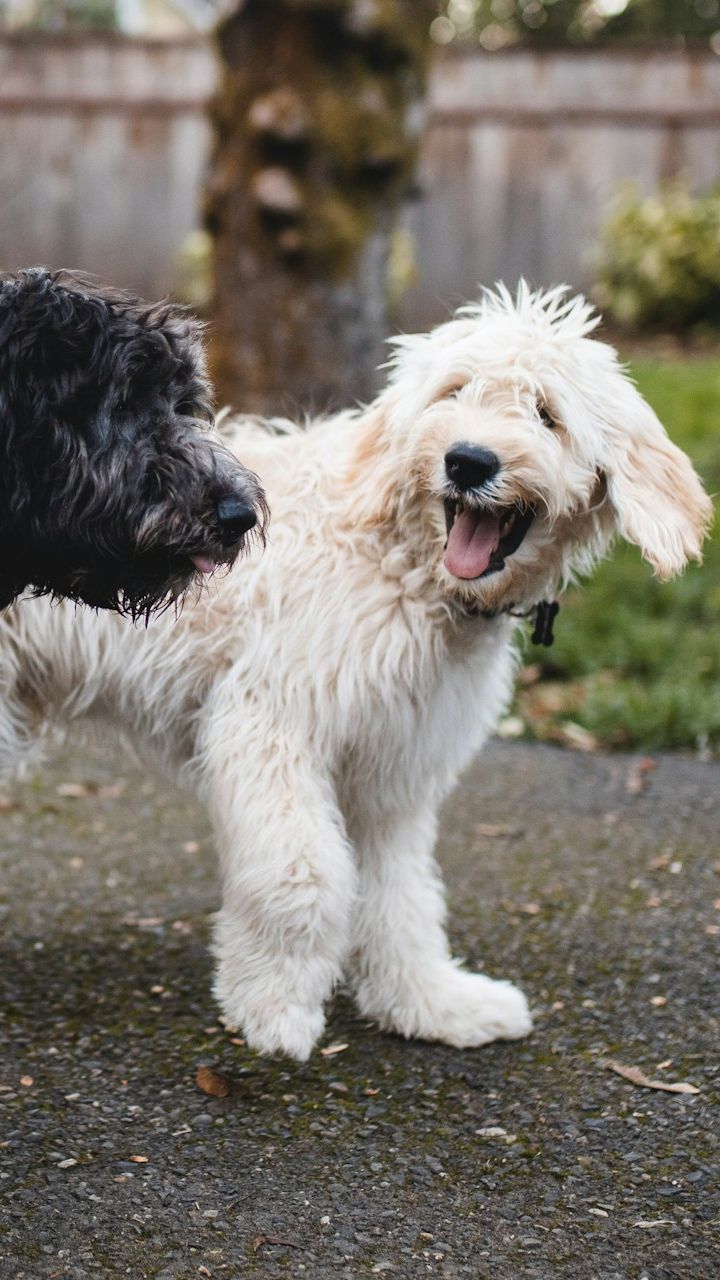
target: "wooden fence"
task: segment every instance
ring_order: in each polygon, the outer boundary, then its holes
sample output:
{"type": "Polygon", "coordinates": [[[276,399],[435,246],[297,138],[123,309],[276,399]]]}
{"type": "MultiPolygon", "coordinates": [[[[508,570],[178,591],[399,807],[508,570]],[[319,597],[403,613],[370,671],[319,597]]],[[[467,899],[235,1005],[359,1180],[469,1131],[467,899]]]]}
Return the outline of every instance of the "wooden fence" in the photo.
{"type": "Polygon", "coordinates": [[[474,281],[516,280],[522,273],[537,283],[565,282],[582,288],[592,280],[590,252],[609,202],[622,184],[632,178],[644,192],[653,192],[670,177],[682,172],[697,189],[720,181],[720,58],[703,52],[599,51],[533,53],[526,51],[448,56],[437,64],[432,86],[431,117],[423,158],[425,201],[418,213],[418,257],[423,277],[406,304],[421,322],[434,319],[438,313],[436,298],[452,301],[465,296],[474,281]]]}
{"type": "MultiPolygon", "coordinates": [[[[428,127],[422,161],[422,196],[412,215],[419,275],[404,304],[403,323],[424,324],[444,314],[447,304],[470,295],[478,282],[515,281],[521,273],[542,284],[563,280],[580,287],[589,281],[588,254],[609,199],[624,180],[633,179],[647,192],[680,171],[699,189],[720,179],[720,58],[706,52],[629,51],[446,53],[438,58],[431,84],[428,127]]],[[[81,266],[154,296],[172,288],[177,276],[177,254],[186,234],[197,225],[200,193],[209,144],[206,105],[216,80],[211,49],[202,41],[149,42],[99,37],[71,38],[0,38],[0,266],[11,267],[32,262],[81,266]]]]}
{"type": "Polygon", "coordinates": [[[209,144],[206,105],[215,83],[214,63],[208,47],[201,42],[150,42],[96,37],[0,39],[0,265],[7,268],[38,262],[84,268],[153,297],[171,289],[176,277],[177,253],[187,233],[197,225],[200,192],[209,144]]]}

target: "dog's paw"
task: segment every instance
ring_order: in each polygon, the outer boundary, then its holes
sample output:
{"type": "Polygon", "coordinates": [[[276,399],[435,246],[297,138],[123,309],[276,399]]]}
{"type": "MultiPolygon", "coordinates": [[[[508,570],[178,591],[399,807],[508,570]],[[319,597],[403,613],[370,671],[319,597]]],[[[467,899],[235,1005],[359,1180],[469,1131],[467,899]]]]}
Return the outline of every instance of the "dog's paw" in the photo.
{"type": "Polygon", "coordinates": [[[510,982],[490,979],[486,975],[469,973],[448,965],[433,975],[416,998],[405,1006],[399,1001],[392,1010],[392,1014],[381,1019],[382,1025],[399,1032],[406,1037],[440,1041],[459,1048],[478,1047],[498,1039],[518,1039],[529,1033],[532,1023],[526,999],[522,992],[510,982]]]}
{"type": "Polygon", "coordinates": [[[321,1007],[316,1008],[299,1004],[291,1004],[284,1006],[269,1006],[252,1013],[246,1013],[235,1019],[242,1030],[248,1046],[265,1056],[281,1055],[300,1061],[307,1061],[313,1048],[323,1031],[325,1023],[324,1013],[321,1007]]]}

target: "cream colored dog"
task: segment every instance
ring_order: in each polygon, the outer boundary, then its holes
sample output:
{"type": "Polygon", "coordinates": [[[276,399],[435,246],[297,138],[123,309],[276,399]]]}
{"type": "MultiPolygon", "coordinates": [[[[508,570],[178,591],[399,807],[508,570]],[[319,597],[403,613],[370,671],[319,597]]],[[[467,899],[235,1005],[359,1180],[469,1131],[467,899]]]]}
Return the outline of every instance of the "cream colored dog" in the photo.
{"type": "Polygon", "coordinates": [[[135,631],[120,620],[27,601],[0,619],[0,674],[5,696],[0,732],[8,767],[32,747],[41,724],[64,725],[83,717],[111,719],[198,789],[212,814],[222,867],[223,903],[216,925],[217,995],[224,1013],[259,1051],[306,1058],[324,1028],[324,1003],[344,975],[363,1014],[398,1033],[465,1047],[526,1034],[531,1024],[525,997],[509,983],[466,971],[451,957],[446,936],[444,889],[433,856],[439,805],[506,709],[514,680],[516,616],[551,598],[606,551],[616,530],[637,545],[662,578],[681,570],[689,558],[698,559],[712,508],[687,458],[672,443],[607,346],[589,337],[596,322],[583,299],[566,300],[561,290],[535,295],[522,286],[515,300],[502,288],[427,335],[398,338],[387,389],[367,408],[300,428],[238,419],[230,424],[231,441],[262,476],[274,516],[267,554],[237,566],[181,615],[135,631]]]}

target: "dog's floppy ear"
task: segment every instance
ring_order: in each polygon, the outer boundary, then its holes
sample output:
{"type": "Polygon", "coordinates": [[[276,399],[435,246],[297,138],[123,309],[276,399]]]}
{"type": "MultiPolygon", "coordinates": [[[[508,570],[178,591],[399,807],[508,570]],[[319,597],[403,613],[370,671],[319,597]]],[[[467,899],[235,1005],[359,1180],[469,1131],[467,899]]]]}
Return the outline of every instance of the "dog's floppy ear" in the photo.
{"type": "Polygon", "coordinates": [[[690,559],[701,561],[703,542],[713,518],[713,506],[687,456],[671,442],[653,411],[636,390],[632,388],[631,422],[609,430],[607,436],[610,451],[605,468],[608,498],[614,510],[618,530],[628,541],[638,546],[659,577],[665,579],[681,571],[690,559]]]}

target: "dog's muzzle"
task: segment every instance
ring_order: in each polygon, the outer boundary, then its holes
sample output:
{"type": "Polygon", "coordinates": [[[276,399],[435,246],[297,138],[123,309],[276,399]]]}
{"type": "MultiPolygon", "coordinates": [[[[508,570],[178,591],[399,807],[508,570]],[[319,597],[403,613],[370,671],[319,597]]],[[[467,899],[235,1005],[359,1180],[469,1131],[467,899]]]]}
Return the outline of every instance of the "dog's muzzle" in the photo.
{"type": "Polygon", "coordinates": [[[503,569],[507,558],[519,548],[534,518],[533,509],[519,505],[500,507],[490,504],[494,497],[493,482],[501,470],[500,458],[488,448],[459,441],[444,456],[449,491],[444,501],[447,533],[444,562],[450,573],[461,580],[474,580],[503,569]]]}

